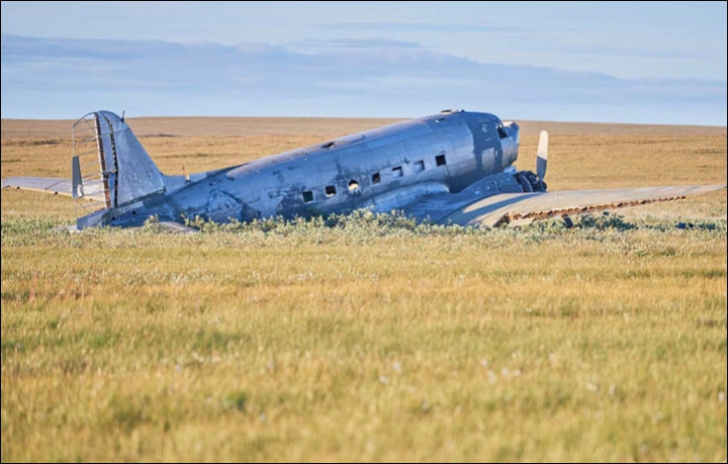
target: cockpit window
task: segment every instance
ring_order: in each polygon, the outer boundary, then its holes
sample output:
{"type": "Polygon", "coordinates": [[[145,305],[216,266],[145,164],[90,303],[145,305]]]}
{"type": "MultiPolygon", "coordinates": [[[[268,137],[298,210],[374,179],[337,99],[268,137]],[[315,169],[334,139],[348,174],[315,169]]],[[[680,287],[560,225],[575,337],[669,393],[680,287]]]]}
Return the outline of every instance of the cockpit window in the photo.
{"type": "Polygon", "coordinates": [[[504,127],[498,127],[497,131],[498,131],[499,136],[501,139],[509,137],[508,136],[508,134],[504,127]]]}

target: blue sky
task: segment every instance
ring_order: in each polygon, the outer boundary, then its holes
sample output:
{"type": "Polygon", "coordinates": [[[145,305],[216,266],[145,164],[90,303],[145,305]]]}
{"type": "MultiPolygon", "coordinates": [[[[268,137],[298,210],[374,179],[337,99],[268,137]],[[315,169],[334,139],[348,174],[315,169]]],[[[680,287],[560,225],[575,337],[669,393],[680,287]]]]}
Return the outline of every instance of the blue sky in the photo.
{"type": "Polygon", "coordinates": [[[2,2],[2,118],[73,118],[100,107],[133,115],[325,116],[417,116],[453,107],[492,112],[508,118],[659,123],[726,124],[726,2],[644,3],[501,2],[271,3],[206,3],[2,2]]]}

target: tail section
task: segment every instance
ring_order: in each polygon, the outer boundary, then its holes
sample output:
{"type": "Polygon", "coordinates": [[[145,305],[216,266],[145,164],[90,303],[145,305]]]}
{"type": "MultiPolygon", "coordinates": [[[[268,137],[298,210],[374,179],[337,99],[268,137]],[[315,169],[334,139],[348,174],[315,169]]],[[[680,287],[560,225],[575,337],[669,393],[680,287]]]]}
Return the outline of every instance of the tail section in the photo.
{"type": "Polygon", "coordinates": [[[91,112],[73,125],[73,180],[72,191],[74,198],[92,200],[91,202],[80,202],[88,214],[78,220],[79,228],[104,223],[104,211],[117,208],[137,202],[151,196],[165,192],[165,177],[157,167],[124,120],[115,114],[107,111],[91,112]]]}

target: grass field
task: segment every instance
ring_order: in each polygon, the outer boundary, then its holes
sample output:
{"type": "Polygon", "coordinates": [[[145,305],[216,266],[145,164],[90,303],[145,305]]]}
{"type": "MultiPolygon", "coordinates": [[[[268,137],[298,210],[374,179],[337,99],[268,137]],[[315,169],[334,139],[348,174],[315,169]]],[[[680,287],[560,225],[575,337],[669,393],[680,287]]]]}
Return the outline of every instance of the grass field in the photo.
{"type": "MultiPolygon", "coordinates": [[[[77,213],[72,200],[28,192],[2,190],[2,461],[283,460],[287,461],[402,460],[431,461],[726,461],[726,370],[726,190],[676,203],[662,203],[586,218],[567,230],[554,220],[519,229],[484,230],[417,226],[405,218],[362,215],[337,220],[206,228],[199,234],[175,235],[152,225],[132,230],[98,229],[72,235],[53,228],[71,222],[77,213]]],[[[533,168],[538,128],[551,130],[549,184],[550,190],[726,182],[726,128],[546,123],[525,123],[519,167],[533,168]]],[[[129,121],[160,168],[170,174],[218,168],[378,125],[378,120],[168,118],[129,121]]],[[[2,121],[2,175],[70,176],[69,122],[2,121]]]]}

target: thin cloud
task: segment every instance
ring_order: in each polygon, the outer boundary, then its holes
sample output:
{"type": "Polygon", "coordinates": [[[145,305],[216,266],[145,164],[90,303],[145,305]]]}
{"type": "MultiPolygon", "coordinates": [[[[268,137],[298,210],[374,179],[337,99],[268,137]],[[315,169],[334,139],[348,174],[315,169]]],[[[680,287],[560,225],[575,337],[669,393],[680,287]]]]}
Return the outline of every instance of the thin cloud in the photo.
{"type": "Polygon", "coordinates": [[[136,114],[166,114],[170,115],[215,114],[282,115],[379,116],[416,115],[427,108],[456,107],[503,113],[498,108],[532,108],[526,115],[510,114],[524,118],[544,113],[550,108],[572,108],[581,120],[598,120],[606,107],[639,108],[642,119],[652,114],[654,119],[641,122],[697,122],[695,111],[710,115],[714,124],[725,124],[726,83],[689,79],[622,79],[598,73],[572,72],[543,67],[483,63],[431,50],[414,43],[383,40],[334,40],[306,50],[263,44],[240,44],[232,46],[209,43],[188,45],[165,42],[120,40],[42,39],[2,35],[2,117],[42,117],[61,110],[66,118],[97,108],[106,101],[134,110],[136,114]],[[686,120],[663,121],[666,114],[676,118],[684,111],[686,120]]]}
{"type": "MultiPolygon", "coordinates": [[[[322,29],[352,31],[399,32],[421,32],[444,33],[502,33],[533,32],[536,30],[552,30],[551,28],[543,27],[536,28],[530,27],[523,27],[511,24],[502,26],[486,25],[475,25],[432,23],[379,22],[339,22],[337,23],[321,23],[316,26],[322,29]]],[[[569,29],[562,29],[562,31],[568,31],[569,29]]]]}
{"type": "Polygon", "coordinates": [[[293,44],[293,48],[320,49],[336,48],[351,49],[418,49],[427,48],[422,45],[414,42],[386,39],[332,39],[330,40],[311,40],[301,41],[293,44]]]}
{"type": "MultiPolygon", "coordinates": [[[[687,59],[703,59],[710,58],[712,54],[698,50],[690,52],[671,50],[660,50],[630,47],[619,47],[575,46],[567,46],[561,45],[557,47],[541,47],[537,45],[533,48],[546,51],[577,55],[624,56],[643,58],[687,59]]],[[[721,62],[726,62],[725,57],[721,62]]]]}

